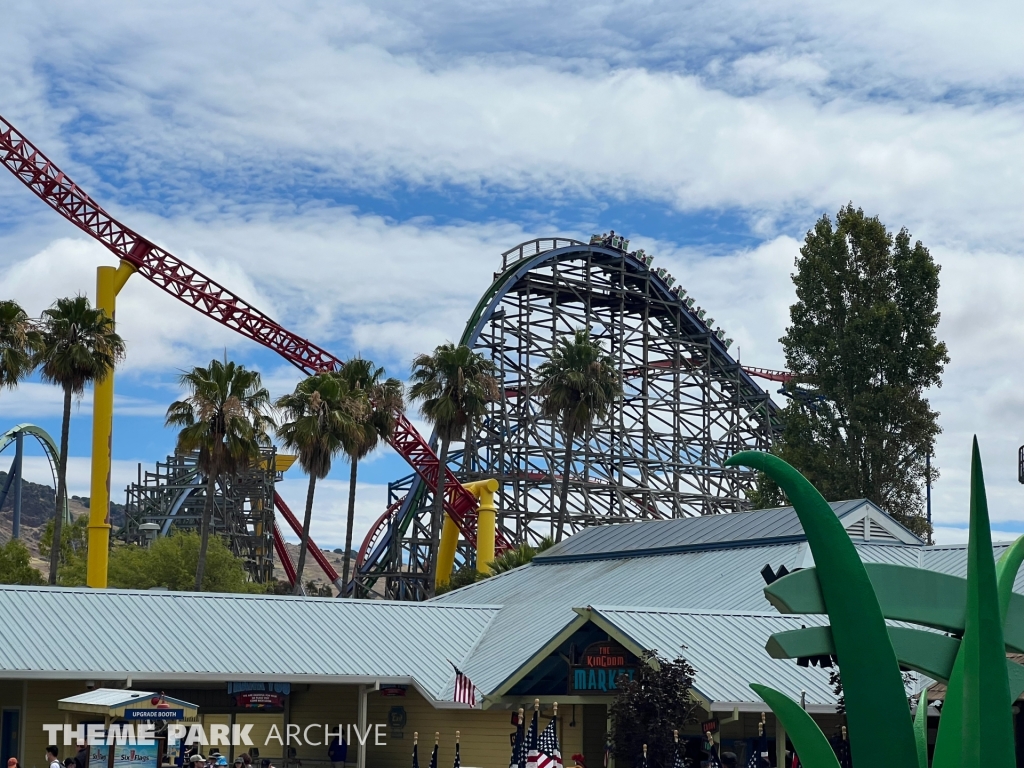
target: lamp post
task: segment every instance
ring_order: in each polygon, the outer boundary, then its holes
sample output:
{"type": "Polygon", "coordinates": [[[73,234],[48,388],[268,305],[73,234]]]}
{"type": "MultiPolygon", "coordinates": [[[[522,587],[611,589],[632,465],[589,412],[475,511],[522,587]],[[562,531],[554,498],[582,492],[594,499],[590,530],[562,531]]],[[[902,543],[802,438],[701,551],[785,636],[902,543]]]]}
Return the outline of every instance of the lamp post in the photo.
{"type": "Polygon", "coordinates": [[[931,530],[932,516],[932,506],[931,502],[932,492],[932,480],[930,466],[930,462],[931,450],[926,455],[926,510],[927,522],[929,526],[929,531],[931,530]]]}
{"type": "Polygon", "coordinates": [[[146,547],[149,548],[157,536],[160,529],[160,525],[153,522],[139,524],[139,530],[144,536],[146,547]]]}

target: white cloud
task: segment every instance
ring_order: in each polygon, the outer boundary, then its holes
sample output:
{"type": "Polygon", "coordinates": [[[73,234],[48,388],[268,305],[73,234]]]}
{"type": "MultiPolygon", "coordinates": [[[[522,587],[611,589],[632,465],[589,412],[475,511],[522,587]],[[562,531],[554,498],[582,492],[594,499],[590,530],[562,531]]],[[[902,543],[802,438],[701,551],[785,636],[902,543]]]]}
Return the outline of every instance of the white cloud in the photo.
{"type": "MultiPolygon", "coordinates": [[[[67,470],[67,495],[90,496],[90,481],[91,467],[89,457],[69,456],[67,470]]],[[[137,480],[138,462],[130,460],[116,460],[112,462],[111,477],[111,501],[123,504],[125,499],[124,494],[125,487],[137,480]]],[[[54,482],[48,462],[44,455],[29,455],[33,448],[28,447],[23,461],[24,477],[28,481],[54,487],[54,482]]],[[[145,467],[150,462],[143,462],[145,467]]]]}
{"type": "Polygon", "coordinates": [[[943,526],[934,526],[933,533],[934,542],[941,545],[958,544],[967,543],[969,532],[967,528],[943,526]]]}
{"type": "MultiPolygon", "coordinates": [[[[347,521],[348,483],[332,479],[317,482],[311,525],[311,538],[322,548],[344,548],[347,521]]],[[[359,549],[368,530],[383,513],[387,507],[387,485],[359,482],[357,486],[356,510],[353,531],[353,549],[359,549]]],[[[276,487],[301,524],[303,519],[307,486],[307,479],[297,470],[276,487]]],[[[282,519],[278,522],[287,541],[298,542],[299,538],[282,519]]]]}
{"type": "MultiPolygon", "coordinates": [[[[63,391],[56,386],[29,381],[21,383],[16,389],[4,391],[0,396],[0,410],[5,418],[25,419],[61,418],[63,413],[63,391]]],[[[115,394],[115,412],[120,416],[153,416],[164,417],[166,410],[166,404],[124,394],[115,394]]],[[[81,416],[92,416],[92,391],[90,387],[81,397],[72,399],[72,417],[81,416]]]]}
{"type": "MultiPolygon", "coordinates": [[[[373,194],[390,194],[396,181],[430,189],[450,182],[474,191],[505,187],[529,195],[586,194],[666,201],[683,209],[727,207],[806,213],[853,200],[930,237],[1007,245],[1024,233],[1017,209],[1024,174],[1021,77],[1011,74],[1021,11],[986,5],[998,22],[981,23],[985,14],[908,2],[840,11],[797,2],[766,10],[751,4],[715,5],[715,13],[671,9],[665,4],[592,8],[571,17],[586,29],[598,25],[607,61],[560,60],[560,49],[484,55],[430,44],[429,35],[450,32],[451,17],[345,4],[338,10],[296,14],[268,5],[248,6],[244,14],[183,4],[174,11],[137,9],[130,13],[67,13],[55,29],[31,13],[7,26],[6,37],[32,40],[6,77],[31,107],[7,116],[29,119],[26,129],[46,139],[41,122],[63,121],[69,154],[104,166],[123,199],[142,206],[152,199],[218,217],[242,199],[264,199],[282,188],[359,187],[373,194]],[[739,79],[791,86],[735,94],[688,63],[686,45],[698,46],[701,29],[713,31],[739,79]],[[877,98],[918,63],[945,72],[950,81],[931,82],[923,65],[911,76],[924,79],[911,98],[877,98]],[[29,72],[37,58],[57,71],[68,100],[58,110],[47,107],[47,89],[29,72]],[[844,79],[854,50],[866,79],[856,88],[833,87],[824,99],[800,89],[844,79]],[[672,33],[683,36],[658,61],[630,53],[652,38],[666,45],[672,33]],[[999,99],[982,92],[947,98],[955,83],[980,81],[976,87],[1001,89],[999,99]],[[100,121],[85,131],[70,117],[81,113],[100,121]],[[618,38],[603,27],[625,22],[618,38]]],[[[516,13],[505,7],[511,29],[555,23],[529,9],[516,13]]],[[[481,47],[502,33],[491,25],[475,28],[481,47]]]]}
{"type": "MultiPolygon", "coordinates": [[[[763,244],[745,249],[699,249],[634,237],[670,268],[735,340],[748,364],[782,367],[780,345],[792,292],[788,277],[799,242],[781,233],[849,200],[924,239],[943,266],[942,330],[952,357],[943,388],[932,394],[945,431],[938,442],[935,520],[950,531],[966,519],[970,436],[980,434],[994,521],[1020,522],[1015,450],[1024,437],[1018,354],[1024,333],[1015,287],[1024,282],[1019,201],[1024,198],[1024,104],[1018,60],[1024,5],[865,2],[843,6],[790,0],[773,4],[626,3],[582,6],[553,3],[338,4],[299,11],[271,4],[150,6],[70,5],[42,18],[31,3],[12,3],[0,32],[6,114],[111,211],[292,328],[340,355],[359,351],[404,377],[411,354],[457,336],[507,246],[549,232],[558,217],[519,212],[487,221],[392,220],[322,203],[357,190],[383,199],[410,187],[434,193],[452,184],[469,220],[494,196],[545,211],[575,196],[692,211],[735,209],[763,244]]],[[[11,177],[0,175],[0,281],[35,314],[59,295],[93,291],[96,265],[114,263],[105,249],[76,236],[11,177]]],[[[130,346],[122,381],[148,381],[240,345],[238,337],[135,277],[119,298],[118,323],[130,346]]],[[[25,418],[55,414],[56,389],[38,386],[0,395],[0,409],[25,418]]],[[[118,410],[155,416],[159,406],[143,398],[119,402],[118,410]]],[[[276,369],[267,372],[273,388],[290,389],[297,374],[276,369]]]]}

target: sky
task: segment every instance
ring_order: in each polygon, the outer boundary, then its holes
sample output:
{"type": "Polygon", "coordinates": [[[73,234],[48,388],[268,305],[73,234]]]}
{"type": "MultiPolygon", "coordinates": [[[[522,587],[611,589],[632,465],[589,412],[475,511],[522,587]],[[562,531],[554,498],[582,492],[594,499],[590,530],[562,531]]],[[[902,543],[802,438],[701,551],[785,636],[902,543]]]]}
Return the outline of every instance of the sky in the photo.
{"type": "MultiPolygon", "coordinates": [[[[413,356],[457,337],[506,250],[525,240],[552,235],[581,238],[614,228],[657,257],[728,330],[747,365],[784,368],[781,343],[794,297],[790,276],[803,236],[817,218],[849,202],[923,241],[941,267],[939,336],[950,348],[943,386],[928,394],[940,417],[933,508],[937,542],[966,541],[970,438],[980,439],[996,539],[1024,532],[1024,489],[1017,482],[1017,447],[1024,442],[1024,392],[1020,387],[1024,316],[1018,309],[1024,270],[1024,77],[1020,54],[1024,5],[1007,2],[722,2],[464,2],[265,2],[37,3],[9,0],[0,32],[0,114],[23,132],[111,214],[245,298],[286,326],[340,356],[368,356],[404,380],[413,356]]],[[[135,276],[118,297],[118,323],[129,353],[116,378],[113,498],[144,468],[173,451],[174,434],[162,424],[181,371],[224,355],[260,370],[273,396],[290,391],[301,374],[272,353],[224,329],[135,276]]],[[[95,268],[116,260],[5,174],[0,174],[0,293],[37,315],[59,296],[94,292],[95,268]]],[[[29,420],[59,435],[60,392],[37,379],[0,394],[0,428],[29,420]]],[[[355,546],[386,504],[387,484],[409,471],[389,448],[361,464],[355,546]]],[[[342,546],[348,468],[339,463],[319,488],[312,534],[321,546],[342,546]]],[[[70,492],[88,496],[91,392],[72,409],[69,473],[70,492]]],[[[293,508],[302,508],[306,479],[292,469],[280,489],[293,508]]],[[[50,483],[45,459],[32,447],[26,475],[50,483]]]]}

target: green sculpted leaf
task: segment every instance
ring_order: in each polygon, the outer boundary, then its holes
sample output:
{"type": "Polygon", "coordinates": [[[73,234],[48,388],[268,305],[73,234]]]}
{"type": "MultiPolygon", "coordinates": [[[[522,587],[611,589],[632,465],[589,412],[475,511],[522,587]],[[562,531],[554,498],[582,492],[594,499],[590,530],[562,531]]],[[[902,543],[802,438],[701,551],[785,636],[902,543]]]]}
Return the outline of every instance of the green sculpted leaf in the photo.
{"type": "MultiPolygon", "coordinates": [[[[1024,558],[1024,536],[1021,536],[1003,553],[996,565],[996,571],[1001,613],[1004,621],[1004,635],[1006,632],[1008,611],[1016,598],[1024,600],[1021,596],[1013,594],[1013,586],[1024,558]]],[[[1024,614],[1024,610],[1018,610],[1013,612],[1024,614]]],[[[1003,640],[1008,643],[1007,637],[1003,640]]]]}
{"type": "Polygon", "coordinates": [[[1015,764],[1010,691],[1006,672],[1004,640],[995,562],[993,557],[986,496],[980,454],[975,437],[972,456],[970,534],[968,549],[968,584],[965,629],[960,651],[963,661],[962,698],[963,702],[962,737],[960,765],[964,768],[1012,768],[1015,764]]]}
{"type": "Polygon", "coordinates": [[[829,616],[843,684],[854,765],[880,768],[904,768],[917,764],[917,751],[910,712],[897,659],[879,605],[864,567],[850,538],[833,511],[813,486],[791,466],[777,457],[759,452],[742,452],[727,460],[727,466],[740,465],[763,471],[781,487],[793,504],[804,530],[815,562],[820,589],[829,616]]]}
{"type": "Polygon", "coordinates": [[[794,701],[781,692],[759,684],[749,685],[768,705],[781,722],[792,742],[803,768],[840,768],[838,760],[829,742],[813,719],[794,701]]]}
{"type": "Polygon", "coordinates": [[[914,728],[915,740],[918,752],[918,768],[928,768],[927,741],[927,719],[928,701],[927,697],[928,689],[927,685],[920,693],[917,710],[914,721],[914,728]]]}
{"type": "MultiPolygon", "coordinates": [[[[967,582],[965,578],[907,566],[867,562],[865,569],[871,582],[884,617],[889,620],[910,622],[962,635],[965,623],[967,582]]],[[[821,614],[826,612],[817,579],[816,568],[808,568],[789,574],[764,588],[765,595],[776,609],[785,614],[821,614]]],[[[1000,561],[1004,566],[1010,588],[1000,592],[1000,599],[1006,601],[1009,608],[1004,611],[1004,641],[1009,649],[1024,653],[1024,595],[1010,592],[1017,571],[1010,573],[1012,564],[1020,565],[1019,556],[1024,554],[1024,546],[1015,546],[1006,551],[1000,561]]]]}
{"type": "MultiPolygon", "coordinates": [[[[1018,604],[1022,596],[1011,591],[1024,555],[1024,537],[1020,537],[1005,551],[996,565],[996,571],[1000,605],[1004,629],[1004,643],[1015,650],[1020,650],[1016,633],[1024,623],[1024,609],[1018,604]]],[[[962,749],[962,728],[944,727],[940,726],[937,736],[933,768],[958,768],[962,749]]],[[[943,707],[943,717],[950,723],[961,722],[963,715],[963,657],[958,654],[950,679],[950,683],[943,707]]],[[[1011,701],[1015,701],[1021,694],[1013,663],[1008,660],[1011,701]]]]}
{"type": "MultiPolygon", "coordinates": [[[[961,643],[959,639],[944,634],[906,627],[890,627],[889,634],[900,665],[908,669],[919,672],[931,678],[945,682],[951,680],[961,643]]],[[[827,625],[775,633],[768,640],[765,648],[772,658],[789,659],[829,655],[835,653],[831,630],[827,625]]],[[[1024,692],[1024,667],[1007,657],[1006,664],[1012,700],[1024,692]]]]}

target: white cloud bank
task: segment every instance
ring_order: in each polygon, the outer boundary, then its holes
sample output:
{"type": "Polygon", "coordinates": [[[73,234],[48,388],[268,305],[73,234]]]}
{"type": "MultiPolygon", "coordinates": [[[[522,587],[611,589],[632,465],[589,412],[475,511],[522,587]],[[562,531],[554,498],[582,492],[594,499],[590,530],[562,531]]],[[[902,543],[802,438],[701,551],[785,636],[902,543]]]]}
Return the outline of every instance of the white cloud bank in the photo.
{"type": "MultiPolygon", "coordinates": [[[[799,242],[788,235],[849,200],[924,239],[943,266],[941,334],[953,358],[942,389],[933,394],[944,426],[936,462],[944,471],[935,493],[936,520],[944,525],[965,520],[969,435],[978,432],[986,459],[994,520],[1020,525],[1015,446],[1024,440],[1018,352],[1024,337],[1015,288],[1024,280],[1020,202],[1024,197],[1024,102],[1017,58],[1022,8],[1000,3],[962,8],[910,2],[833,7],[809,3],[697,5],[622,3],[567,10],[559,4],[446,4],[413,10],[349,3],[295,11],[271,3],[211,8],[185,2],[171,7],[72,6],[43,19],[30,4],[15,3],[0,33],[5,56],[0,108],[96,197],[131,224],[304,335],[343,355],[357,351],[406,365],[411,355],[457,334],[507,246],[551,231],[557,213],[474,221],[474,200],[505,196],[533,209],[558,209],[574,200],[736,211],[764,241],[757,247],[708,251],[655,241],[649,245],[730,332],[749,364],[781,367],[779,344],[793,293],[787,277],[799,242]],[[387,198],[405,187],[437,192],[455,184],[466,221],[392,220],[321,202],[348,188],[387,198]]],[[[100,247],[76,237],[16,181],[0,177],[0,277],[5,290],[36,313],[57,295],[92,289],[95,265],[112,261],[100,247]]],[[[119,299],[119,320],[131,348],[125,376],[161,376],[238,344],[237,337],[133,277],[119,299]]],[[[28,390],[18,408],[52,408],[52,393],[28,390]]],[[[591,214],[577,213],[579,233],[585,236],[591,214]]]]}

